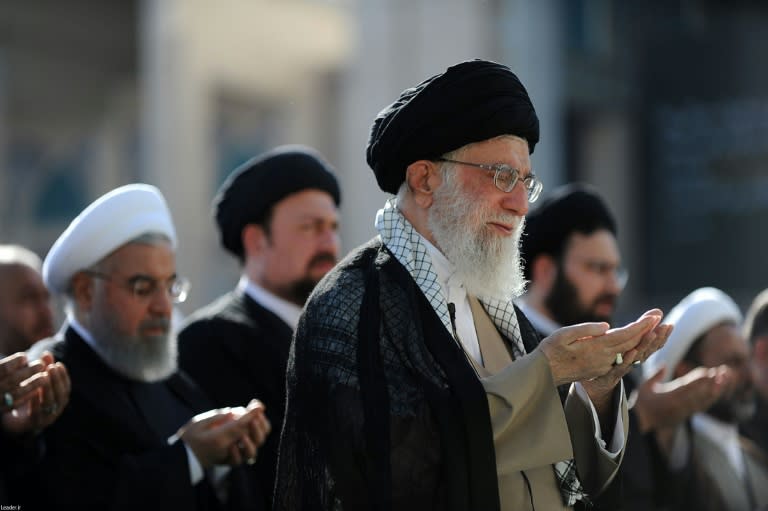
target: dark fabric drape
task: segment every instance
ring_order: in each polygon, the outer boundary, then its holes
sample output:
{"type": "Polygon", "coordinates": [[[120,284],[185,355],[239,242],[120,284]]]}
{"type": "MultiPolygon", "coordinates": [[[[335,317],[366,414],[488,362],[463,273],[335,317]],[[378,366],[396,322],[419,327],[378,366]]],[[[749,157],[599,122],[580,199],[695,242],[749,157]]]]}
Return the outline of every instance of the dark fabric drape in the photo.
{"type": "Polygon", "coordinates": [[[406,270],[377,240],[355,251],[319,284],[309,301],[295,336],[288,365],[286,415],[280,443],[274,508],[280,510],[351,510],[364,509],[431,510],[499,509],[495,456],[486,393],[467,360],[406,270]]]}

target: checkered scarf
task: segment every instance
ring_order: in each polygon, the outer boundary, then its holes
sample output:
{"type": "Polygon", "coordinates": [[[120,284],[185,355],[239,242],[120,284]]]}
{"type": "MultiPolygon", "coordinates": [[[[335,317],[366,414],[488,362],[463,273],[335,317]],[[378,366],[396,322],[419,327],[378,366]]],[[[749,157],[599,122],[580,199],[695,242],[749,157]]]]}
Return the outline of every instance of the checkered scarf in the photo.
{"type": "MultiPolygon", "coordinates": [[[[392,198],[387,201],[383,209],[377,212],[375,225],[384,243],[400,263],[406,268],[441,320],[447,330],[451,333],[452,327],[446,297],[432,267],[432,261],[420,236],[397,208],[396,199],[392,198]]],[[[488,297],[478,297],[496,326],[512,343],[515,358],[519,358],[526,353],[513,303],[488,297]]],[[[588,500],[576,473],[574,460],[557,462],[554,466],[564,503],[569,506],[573,506],[580,499],[588,500]]]]}

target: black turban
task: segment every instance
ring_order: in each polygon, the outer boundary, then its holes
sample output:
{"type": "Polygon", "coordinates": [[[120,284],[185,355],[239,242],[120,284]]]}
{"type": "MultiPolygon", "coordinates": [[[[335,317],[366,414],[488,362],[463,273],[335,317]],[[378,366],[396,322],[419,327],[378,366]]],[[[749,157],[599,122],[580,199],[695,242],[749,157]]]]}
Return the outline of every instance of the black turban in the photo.
{"type": "Polygon", "coordinates": [[[516,75],[506,66],[488,61],[474,60],[457,64],[417,85],[402,92],[398,99],[379,113],[373,123],[366,151],[367,162],[374,172],[380,189],[395,194],[404,179],[407,166],[420,159],[432,160],[470,143],[479,142],[504,134],[515,135],[527,139],[531,154],[539,138],[539,122],[528,94],[516,75]]]}
{"type": "Polygon", "coordinates": [[[583,235],[589,235],[600,229],[606,229],[616,237],[617,227],[613,216],[605,203],[593,187],[579,182],[559,187],[526,216],[526,222],[521,245],[521,254],[524,261],[526,278],[531,279],[531,265],[537,256],[544,254],[557,258],[562,255],[565,245],[572,234],[577,232],[583,235]]]}
{"type": "Polygon", "coordinates": [[[242,231],[246,225],[262,223],[270,213],[273,206],[288,195],[308,189],[316,189],[327,192],[338,206],[340,202],[340,189],[332,168],[315,149],[299,145],[288,145],[278,147],[248,161],[233,171],[222,185],[213,201],[214,216],[219,227],[221,243],[223,247],[241,259],[243,258],[242,231]]]}

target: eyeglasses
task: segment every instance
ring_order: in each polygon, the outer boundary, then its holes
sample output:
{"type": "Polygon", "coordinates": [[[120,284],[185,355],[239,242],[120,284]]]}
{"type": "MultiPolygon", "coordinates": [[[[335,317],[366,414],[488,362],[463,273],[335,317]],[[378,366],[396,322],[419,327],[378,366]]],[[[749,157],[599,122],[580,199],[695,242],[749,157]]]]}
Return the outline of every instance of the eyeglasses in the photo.
{"type": "MultiPolygon", "coordinates": [[[[156,293],[158,289],[164,289],[173,302],[177,304],[185,301],[187,297],[190,287],[190,282],[184,278],[174,277],[164,282],[158,280],[144,275],[135,275],[123,282],[123,287],[131,291],[136,298],[140,300],[148,300],[156,293]]],[[[92,270],[88,270],[84,273],[100,279],[111,282],[116,282],[114,276],[92,270]]]]}
{"type": "Polygon", "coordinates": [[[461,161],[444,158],[439,158],[435,161],[445,162],[470,166],[494,172],[494,184],[500,190],[507,193],[511,192],[517,183],[521,181],[526,191],[529,203],[535,202],[543,189],[543,183],[532,173],[522,179],[520,177],[520,171],[506,164],[498,163],[491,165],[481,164],[461,161]]]}
{"type": "Polygon", "coordinates": [[[587,270],[603,278],[610,276],[615,277],[618,287],[623,290],[629,278],[629,273],[626,268],[604,261],[586,259],[581,262],[587,270]]]}

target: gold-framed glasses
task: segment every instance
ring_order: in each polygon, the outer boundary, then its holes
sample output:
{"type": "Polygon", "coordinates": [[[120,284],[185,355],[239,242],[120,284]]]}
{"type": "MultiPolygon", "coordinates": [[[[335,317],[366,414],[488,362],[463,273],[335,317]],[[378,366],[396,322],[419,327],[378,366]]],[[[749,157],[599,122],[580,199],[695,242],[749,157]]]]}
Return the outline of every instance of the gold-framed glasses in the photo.
{"type": "Polygon", "coordinates": [[[92,270],[86,270],[85,273],[93,277],[118,284],[133,294],[138,300],[148,300],[156,293],[158,289],[163,289],[175,304],[184,302],[187,298],[190,287],[190,283],[188,279],[175,276],[165,281],[162,281],[149,276],[140,274],[134,275],[125,279],[117,279],[116,276],[92,270]]]}
{"type": "Polygon", "coordinates": [[[449,159],[445,158],[439,158],[435,161],[464,165],[479,168],[485,170],[494,172],[494,184],[500,190],[507,193],[511,192],[517,183],[521,182],[526,191],[529,203],[534,203],[540,195],[543,188],[543,183],[532,173],[521,179],[519,170],[509,165],[502,163],[490,164],[482,164],[449,159]]]}

